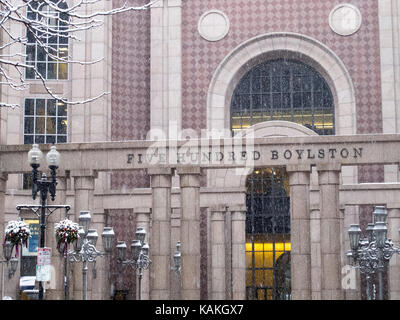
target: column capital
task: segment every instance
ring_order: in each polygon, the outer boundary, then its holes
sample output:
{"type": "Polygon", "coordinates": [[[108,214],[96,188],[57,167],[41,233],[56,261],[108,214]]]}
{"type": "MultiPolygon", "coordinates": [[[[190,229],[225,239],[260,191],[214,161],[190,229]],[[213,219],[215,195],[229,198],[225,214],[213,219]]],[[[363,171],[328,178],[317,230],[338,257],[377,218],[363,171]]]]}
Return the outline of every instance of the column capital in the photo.
{"type": "Polygon", "coordinates": [[[241,212],[246,213],[247,211],[247,206],[243,204],[244,205],[236,205],[228,206],[227,210],[233,213],[236,212],[241,212]]]}
{"type": "Polygon", "coordinates": [[[318,178],[318,184],[321,185],[326,185],[333,184],[337,185],[340,184],[340,164],[339,166],[333,165],[335,166],[325,165],[318,167],[318,165],[317,164],[318,178]]]}
{"type": "Polygon", "coordinates": [[[77,190],[94,190],[95,186],[95,180],[97,177],[97,172],[98,171],[82,169],[84,170],[72,170],[70,174],[70,176],[74,178],[74,189],[77,190]]]}
{"type": "Polygon", "coordinates": [[[171,188],[172,184],[172,178],[171,169],[167,170],[155,170],[151,172],[150,176],[150,180],[151,188],[171,188]]]}
{"type": "Polygon", "coordinates": [[[176,168],[178,175],[201,175],[201,168],[197,166],[177,166],[176,168]]]}
{"type": "Polygon", "coordinates": [[[173,175],[174,173],[174,169],[170,167],[153,167],[147,169],[147,174],[151,176],[156,175],[173,175]]]}
{"type": "Polygon", "coordinates": [[[301,165],[288,165],[286,166],[286,170],[288,173],[297,172],[311,172],[311,165],[299,164],[301,165]]]}
{"type": "Polygon", "coordinates": [[[219,204],[221,205],[215,205],[210,207],[210,212],[226,212],[227,210],[227,206],[223,204],[219,204]]]}
{"type": "Polygon", "coordinates": [[[191,167],[183,166],[177,168],[177,172],[180,177],[180,187],[182,188],[189,187],[200,188],[200,183],[201,171],[200,167],[191,167]]]}
{"type": "Polygon", "coordinates": [[[223,221],[225,220],[226,206],[222,205],[215,205],[217,206],[210,207],[211,217],[211,221],[223,221]]]}
{"type": "Polygon", "coordinates": [[[76,177],[91,177],[96,178],[98,177],[98,173],[96,170],[90,169],[79,169],[75,170],[71,170],[70,172],[70,176],[75,178],[76,177]]]}
{"type": "Polygon", "coordinates": [[[341,164],[339,163],[321,163],[316,165],[316,168],[318,172],[331,171],[341,171],[341,164]]]}
{"type": "Polygon", "coordinates": [[[69,170],[61,169],[57,169],[56,174],[57,172],[57,177],[64,178],[68,177],[70,176],[70,172],[69,170]]]}
{"type": "Polygon", "coordinates": [[[294,170],[288,172],[289,174],[289,182],[290,186],[296,186],[294,185],[304,186],[308,186],[310,183],[310,176],[311,170],[294,170]]]}

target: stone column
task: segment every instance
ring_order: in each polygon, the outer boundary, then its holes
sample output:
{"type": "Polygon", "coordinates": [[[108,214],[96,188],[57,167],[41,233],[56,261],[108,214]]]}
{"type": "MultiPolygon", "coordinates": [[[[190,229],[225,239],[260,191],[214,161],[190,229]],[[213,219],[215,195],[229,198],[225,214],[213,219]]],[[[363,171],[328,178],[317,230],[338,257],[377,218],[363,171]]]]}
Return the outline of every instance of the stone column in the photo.
{"type": "Polygon", "coordinates": [[[246,234],[245,226],[246,216],[246,205],[241,206],[240,205],[236,206],[231,206],[227,208],[231,213],[232,237],[232,285],[232,300],[246,300],[246,280],[245,276],[246,268],[245,254],[246,234]]]}
{"type": "Polygon", "coordinates": [[[347,257],[346,255],[350,248],[350,243],[349,239],[348,230],[351,224],[359,224],[359,207],[352,205],[346,205],[340,209],[344,211],[344,217],[343,221],[342,234],[343,247],[342,254],[342,286],[345,291],[345,300],[361,300],[361,287],[360,274],[358,270],[348,265],[347,257]]]}
{"type": "MultiPolygon", "coordinates": [[[[175,253],[176,249],[177,242],[181,240],[181,219],[180,208],[173,208],[171,216],[171,266],[174,266],[173,255],[175,253]]],[[[172,270],[171,271],[170,285],[171,289],[171,300],[181,300],[181,276],[172,270]]]]}
{"type": "Polygon", "coordinates": [[[177,170],[180,177],[182,221],[181,222],[181,241],[182,263],[182,287],[181,294],[183,299],[188,300],[200,300],[200,180],[201,172],[199,167],[181,167],[177,170]]]}
{"type": "MultiPolygon", "coordinates": [[[[391,259],[389,263],[388,273],[389,277],[388,281],[389,285],[388,292],[389,290],[389,300],[400,300],[400,258],[398,254],[394,254],[391,259]]],[[[395,246],[400,246],[400,238],[399,234],[400,224],[400,203],[391,203],[387,205],[388,216],[387,219],[387,223],[388,233],[387,237],[392,239],[395,246]]]]}
{"type": "MultiPolygon", "coordinates": [[[[149,208],[134,208],[134,212],[136,217],[136,227],[143,227],[146,231],[146,238],[144,242],[151,243],[150,221],[150,217],[151,209],[149,208]]],[[[150,269],[146,270],[143,270],[142,285],[141,296],[142,300],[150,300],[150,271],[153,265],[150,265],[150,269]]],[[[151,256],[151,246],[149,250],[151,256]]],[[[138,284],[137,286],[137,290],[138,290],[138,284]]],[[[137,296],[139,295],[137,291],[137,296]]]]}
{"type": "Polygon", "coordinates": [[[226,250],[225,249],[225,219],[226,207],[224,206],[211,207],[211,255],[212,253],[211,262],[212,284],[211,300],[226,300],[226,274],[228,271],[225,267],[226,250]]]}
{"type": "Polygon", "coordinates": [[[70,174],[71,177],[74,178],[74,188],[75,192],[74,205],[74,213],[77,223],[79,217],[80,211],[88,211],[93,212],[94,208],[94,198],[95,180],[97,177],[97,172],[93,170],[84,169],[82,170],[72,170],[70,174]]]}
{"type": "Polygon", "coordinates": [[[150,269],[151,285],[150,294],[152,300],[170,300],[170,284],[171,254],[170,250],[171,234],[171,178],[174,171],[170,168],[163,168],[161,167],[148,169],[148,173],[151,177],[152,199],[152,235],[150,245],[150,256],[152,263],[150,269]]]}
{"type": "Polygon", "coordinates": [[[339,189],[340,165],[325,164],[317,165],[318,176],[320,191],[320,203],[321,223],[320,227],[321,237],[321,300],[343,300],[344,294],[341,285],[341,250],[340,227],[339,198],[339,189]]]}
{"type": "Polygon", "coordinates": [[[310,230],[311,252],[311,300],[321,300],[321,261],[320,238],[320,214],[319,205],[310,207],[310,230]]]}
{"type": "Polygon", "coordinates": [[[310,228],[309,203],[310,166],[287,166],[287,171],[289,175],[290,191],[291,226],[291,248],[292,300],[311,300],[311,251],[310,228]]]}
{"type": "MultiPolygon", "coordinates": [[[[46,290],[46,299],[53,300],[64,300],[64,267],[65,259],[61,259],[57,249],[57,245],[54,233],[54,228],[55,224],[66,218],[66,209],[57,209],[47,218],[46,233],[46,246],[52,248],[52,268],[54,268],[51,281],[48,283],[44,282],[44,286],[46,290]]],[[[48,198],[48,205],[67,205],[66,200],[67,180],[65,171],[57,170],[57,180],[56,197],[54,202],[48,198]]]]}
{"type": "MultiPolygon", "coordinates": [[[[92,170],[82,169],[84,170],[75,170],[71,171],[70,176],[74,178],[74,188],[75,192],[74,205],[74,220],[71,215],[71,220],[73,220],[77,223],[79,223],[79,215],[81,211],[90,211],[93,219],[94,199],[95,178],[97,178],[97,172],[92,170]]],[[[70,299],[78,300],[82,300],[82,263],[74,263],[71,264],[73,272],[73,295],[70,299]]],[[[87,300],[91,299],[92,293],[92,266],[89,264],[87,275],[87,300]]],[[[94,228],[92,223],[90,228],[94,228]]]]}

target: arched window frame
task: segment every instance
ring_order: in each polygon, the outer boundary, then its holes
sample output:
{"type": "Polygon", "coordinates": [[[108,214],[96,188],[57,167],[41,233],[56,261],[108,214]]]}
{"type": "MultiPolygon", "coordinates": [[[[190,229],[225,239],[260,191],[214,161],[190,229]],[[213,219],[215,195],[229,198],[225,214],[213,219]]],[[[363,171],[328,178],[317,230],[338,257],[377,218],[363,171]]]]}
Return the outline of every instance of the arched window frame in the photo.
{"type": "Polygon", "coordinates": [[[335,135],[335,112],[333,95],[325,79],[313,68],[297,60],[281,58],[267,61],[255,66],[243,76],[233,92],[231,107],[230,127],[233,132],[241,130],[260,122],[274,120],[282,120],[294,122],[306,126],[321,135],[335,135]]]}

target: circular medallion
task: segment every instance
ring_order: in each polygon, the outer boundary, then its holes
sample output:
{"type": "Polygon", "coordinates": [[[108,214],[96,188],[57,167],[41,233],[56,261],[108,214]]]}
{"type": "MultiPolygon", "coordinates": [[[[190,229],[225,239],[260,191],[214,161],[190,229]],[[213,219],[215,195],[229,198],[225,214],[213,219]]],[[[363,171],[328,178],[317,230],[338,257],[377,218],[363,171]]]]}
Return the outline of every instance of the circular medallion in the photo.
{"type": "Polygon", "coordinates": [[[340,4],[335,7],[331,12],[329,16],[329,24],[332,30],[336,33],[340,35],[345,36],[351,35],[358,31],[361,26],[362,21],[362,17],[360,12],[358,8],[351,4],[340,4]]]}
{"type": "Polygon", "coordinates": [[[201,36],[205,39],[209,41],[217,41],[222,39],[226,36],[229,31],[229,20],[227,16],[223,12],[216,10],[210,10],[203,14],[200,18],[198,24],[198,31],[201,36]]]}

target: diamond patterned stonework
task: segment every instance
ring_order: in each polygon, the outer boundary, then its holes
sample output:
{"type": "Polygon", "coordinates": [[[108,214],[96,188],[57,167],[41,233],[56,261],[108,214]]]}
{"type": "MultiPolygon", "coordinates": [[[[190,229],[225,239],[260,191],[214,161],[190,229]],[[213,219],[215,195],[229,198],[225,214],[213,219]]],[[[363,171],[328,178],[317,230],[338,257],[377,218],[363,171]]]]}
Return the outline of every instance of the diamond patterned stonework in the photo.
{"type": "Polygon", "coordinates": [[[333,8],[340,3],[336,0],[315,1],[309,0],[272,0],[266,1],[256,0],[251,2],[243,0],[206,0],[202,1],[188,0],[183,2],[182,25],[183,60],[183,107],[182,118],[183,128],[190,128],[198,130],[206,128],[206,103],[207,91],[214,72],[223,59],[237,46],[250,38],[263,34],[277,32],[292,32],[302,34],[313,38],[321,42],[335,52],[344,63],[349,72],[355,87],[357,111],[357,133],[382,133],[380,70],[378,19],[378,2],[360,0],[346,1],[359,9],[363,18],[363,22],[358,32],[348,37],[341,36],[332,31],[329,25],[329,15],[333,8]],[[211,8],[222,11],[226,14],[230,22],[230,30],[226,37],[216,42],[210,42],[202,38],[197,30],[197,24],[201,16],[211,8]]]}
{"type": "MultiPolygon", "coordinates": [[[[138,12],[129,12],[120,14],[113,16],[112,39],[112,97],[111,95],[112,113],[111,136],[113,141],[134,140],[144,140],[150,127],[150,10],[138,12]]],[[[111,189],[143,187],[149,187],[149,178],[145,172],[123,173],[118,172],[111,175],[111,189]]],[[[148,2],[145,0],[130,0],[127,5],[139,6],[148,2]]],[[[113,6],[115,7],[124,5],[122,0],[113,0],[113,6]]]]}

